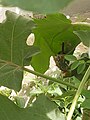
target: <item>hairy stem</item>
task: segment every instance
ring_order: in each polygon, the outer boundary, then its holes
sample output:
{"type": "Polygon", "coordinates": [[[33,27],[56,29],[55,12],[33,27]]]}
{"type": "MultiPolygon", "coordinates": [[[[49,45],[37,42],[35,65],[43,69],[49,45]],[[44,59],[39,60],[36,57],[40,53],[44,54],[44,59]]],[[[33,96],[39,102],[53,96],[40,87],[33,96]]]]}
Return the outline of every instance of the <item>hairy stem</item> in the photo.
{"type": "Polygon", "coordinates": [[[83,77],[78,89],[74,98],[69,112],[67,116],[67,120],[71,120],[75,107],[79,97],[84,87],[84,86],[90,75],[90,66],[89,66],[84,76],[85,77],[83,77]]]}
{"type": "Polygon", "coordinates": [[[70,87],[73,88],[77,89],[77,87],[76,86],[64,81],[62,80],[64,79],[59,79],[53,78],[51,77],[40,73],[29,69],[25,67],[22,69],[37,76],[43,77],[43,78],[51,80],[51,81],[59,83],[70,87]]]}

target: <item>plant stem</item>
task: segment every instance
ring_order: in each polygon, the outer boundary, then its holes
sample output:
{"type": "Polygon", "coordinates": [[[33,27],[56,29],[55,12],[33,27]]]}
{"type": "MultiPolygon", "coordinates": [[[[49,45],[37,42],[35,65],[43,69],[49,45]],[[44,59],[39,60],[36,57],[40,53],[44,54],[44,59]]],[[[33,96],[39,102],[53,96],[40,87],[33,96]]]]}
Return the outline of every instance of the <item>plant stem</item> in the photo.
{"type": "Polygon", "coordinates": [[[51,81],[59,83],[70,87],[73,88],[77,89],[77,87],[76,86],[64,81],[62,80],[64,79],[59,79],[53,78],[51,77],[40,73],[29,69],[24,67],[25,68],[21,68],[24,70],[37,76],[43,77],[43,78],[51,80],[51,81]]]}
{"type": "Polygon", "coordinates": [[[48,79],[54,82],[55,82],[68,86],[72,88],[77,89],[77,87],[76,86],[64,81],[62,80],[64,79],[59,79],[53,78],[48,76],[35,71],[29,69],[25,67],[22,67],[16,64],[2,60],[1,61],[7,64],[11,65],[15,67],[19,67],[17,68],[24,70],[37,76],[44,77],[42,78],[48,79]]]}
{"type": "Polygon", "coordinates": [[[89,66],[84,76],[83,77],[78,89],[74,98],[69,112],[67,116],[67,120],[71,120],[75,107],[79,97],[84,87],[84,86],[90,75],[90,66],[89,66]]]}

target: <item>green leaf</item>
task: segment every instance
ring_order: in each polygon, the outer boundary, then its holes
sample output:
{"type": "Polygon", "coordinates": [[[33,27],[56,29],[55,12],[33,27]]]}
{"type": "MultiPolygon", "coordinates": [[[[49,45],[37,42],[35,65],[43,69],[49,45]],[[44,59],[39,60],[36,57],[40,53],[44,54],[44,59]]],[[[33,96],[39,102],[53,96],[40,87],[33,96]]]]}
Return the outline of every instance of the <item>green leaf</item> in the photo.
{"type": "Polygon", "coordinates": [[[5,21],[4,22],[0,24],[0,85],[2,85],[10,88],[16,90],[20,90],[22,80],[23,76],[23,72],[21,68],[22,67],[25,65],[29,65],[32,56],[37,54],[41,51],[36,47],[31,47],[27,46],[26,42],[27,38],[31,32],[32,29],[34,25],[33,21],[32,21],[21,16],[19,16],[15,14],[8,11],[6,13],[6,17],[7,17],[5,21]]]}
{"type": "Polygon", "coordinates": [[[64,98],[69,96],[73,96],[74,98],[74,96],[76,92],[77,91],[70,91],[70,90],[66,92],[61,95],[61,98],[64,98]]]}
{"type": "Polygon", "coordinates": [[[35,19],[35,22],[37,25],[36,29],[34,31],[35,37],[36,39],[34,44],[40,48],[41,49],[41,53],[38,55],[34,57],[33,56],[32,63],[32,64],[35,70],[39,72],[43,73],[47,70],[49,63],[49,59],[51,55],[54,55],[61,51],[62,51],[62,43],[64,43],[65,53],[67,53],[71,51],[79,42],[79,40],[77,36],[73,34],[72,25],[71,26],[71,21],[66,18],[67,17],[62,14],[49,14],[51,15],[47,15],[46,18],[42,19],[35,19]]]}
{"type": "Polygon", "coordinates": [[[80,64],[77,69],[77,73],[80,74],[85,70],[86,64],[84,63],[85,64],[80,64]]]}
{"type": "Polygon", "coordinates": [[[87,30],[83,31],[85,30],[82,30],[78,31],[74,31],[74,32],[80,39],[83,43],[85,45],[89,47],[90,45],[90,30],[87,30]]]}
{"type": "Polygon", "coordinates": [[[54,54],[53,53],[46,42],[40,35],[37,31],[34,31],[36,39],[35,38],[35,42],[34,45],[38,46],[40,48],[41,52],[40,54],[36,55],[36,58],[35,55],[32,59],[31,63],[35,70],[41,72],[39,73],[43,73],[48,69],[50,56],[54,54]]]}
{"type": "Polygon", "coordinates": [[[83,90],[82,95],[84,95],[86,99],[90,99],[90,90],[83,90]]]}
{"type": "Polygon", "coordinates": [[[25,107],[25,103],[26,103],[25,97],[19,96],[15,96],[17,97],[14,97],[16,103],[20,108],[24,108],[25,107]]]}
{"type": "Polygon", "coordinates": [[[17,6],[23,9],[36,12],[43,13],[51,13],[55,12],[55,13],[60,11],[60,9],[64,8],[67,4],[68,6],[68,2],[69,3],[74,0],[51,0],[53,1],[47,0],[13,0],[15,1],[11,0],[0,0],[0,4],[2,4],[6,6],[17,6]]]}
{"type": "MultiPolygon", "coordinates": [[[[55,103],[50,101],[48,98],[43,95],[39,96],[35,102],[32,106],[33,107],[22,109],[24,108],[20,108],[14,104],[14,103],[4,96],[0,95],[0,119],[3,120],[60,120],[60,116],[63,118],[65,117],[62,116],[61,115],[60,111],[58,110],[56,105],[55,103]]],[[[62,119],[64,120],[66,119],[64,119],[62,119]]]]}
{"type": "Polygon", "coordinates": [[[90,109],[90,99],[86,99],[82,104],[81,106],[85,109],[90,109]]]}
{"type": "Polygon", "coordinates": [[[71,78],[73,78],[71,82],[75,84],[76,87],[77,85],[77,89],[80,84],[80,80],[78,79],[74,76],[71,78]]]}
{"type": "Polygon", "coordinates": [[[90,23],[82,22],[77,22],[72,24],[73,26],[73,31],[83,31],[81,30],[86,31],[84,30],[90,31],[90,23]]]}
{"type": "Polygon", "coordinates": [[[80,64],[79,61],[74,61],[76,62],[73,62],[71,66],[71,70],[75,70],[79,65],[80,64]]]}
{"type": "Polygon", "coordinates": [[[90,64],[90,60],[89,60],[85,62],[88,64],[90,64]]]}
{"type": "Polygon", "coordinates": [[[71,55],[65,55],[65,59],[69,61],[76,61],[77,59],[75,56],[71,55]]]}

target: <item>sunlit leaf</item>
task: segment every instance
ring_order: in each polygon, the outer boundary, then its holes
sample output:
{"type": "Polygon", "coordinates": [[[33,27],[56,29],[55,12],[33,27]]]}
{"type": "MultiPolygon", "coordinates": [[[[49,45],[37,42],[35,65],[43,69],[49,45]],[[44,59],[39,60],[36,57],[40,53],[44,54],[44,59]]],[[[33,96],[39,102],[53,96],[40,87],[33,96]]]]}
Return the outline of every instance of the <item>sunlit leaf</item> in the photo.
{"type": "Polygon", "coordinates": [[[35,22],[37,25],[36,29],[34,31],[36,40],[35,41],[34,45],[40,46],[38,47],[41,49],[41,53],[35,57],[33,57],[32,62],[32,64],[35,70],[40,72],[43,73],[47,70],[49,63],[49,59],[51,55],[54,55],[61,51],[62,51],[62,43],[64,43],[64,52],[67,53],[73,50],[75,46],[79,43],[79,38],[74,34],[73,33],[71,21],[68,19],[62,14],[49,14],[51,15],[47,15],[46,18],[42,19],[35,19],[35,22]]]}

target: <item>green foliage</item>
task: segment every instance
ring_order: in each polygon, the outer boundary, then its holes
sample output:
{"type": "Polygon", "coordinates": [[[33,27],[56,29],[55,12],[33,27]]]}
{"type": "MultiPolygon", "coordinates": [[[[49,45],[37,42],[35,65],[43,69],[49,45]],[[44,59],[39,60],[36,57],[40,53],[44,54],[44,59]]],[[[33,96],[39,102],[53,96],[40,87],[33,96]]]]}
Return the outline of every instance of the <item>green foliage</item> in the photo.
{"type": "Polygon", "coordinates": [[[87,64],[90,64],[90,60],[87,60],[87,64]]]}
{"type": "Polygon", "coordinates": [[[65,55],[65,59],[69,61],[76,61],[77,59],[75,56],[71,55],[65,55]]]}
{"type": "Polygon", "coordinates": [[[9,97],[12,91],[11,89],[6,88],[5,87],[3,91],[1,86],[0,93],[1,94],[5,96],[9,97]]]}
{"type": "Polygon", "coordinates": [[[29,119],[34,120],[57,120],[55,119],[59,120],[61,116],[62,117],[63,117],[63,120],[65,120],[63,116],[60,112],[57,108],[56,104],[50,101],[49,99],[42,95],[38,97],[37,101],[35,102],[31,108],[24,108],[26,109],[20,108],[17,106],[7,98],[1,95],[0,96],[0,119],[5,120],[29,120],[29,119]],[[3,115],[2,113],[3,110],[3,115]]]}
{"type": "Polygon", "coordinates": [[[5,6],[17,6],[23,9],[27,10],[41,13],[46,13],[44,14],[48,13],[52,13],[56,12],[54,13],[59,12],[59,10],[65,7],[65,6],[70,2],[74,0],[64,0],[66,1],[62,0],[51,0],[53,1],[47,0],[14,0],[16,1],[10,0],[0,0],[0,4],[3,4],[5,6]]]}
{"type": "Polygon", "coordinates": [[[76,69],[79,65],[80,64],[79,61],[74,61],[76,62],[73,62],[71,66],[71,70],[72,70],[76,69]]]}
{"type": "Polygon", "coordinates": [[[85,109],[90,109],[90,90],[84,90],[83,93],[82,93],[85,98],[85,99],[81,106],[85,109]]]}
{"type": "MultiPolygon", "coordinates": [[[[87,99],[82,103],[82,107],[85,109],[90,109],[90,99],[87,99]]],[[[90,94],[89,93],[89,95],[90,95],[90,94]]]]}
{"type": "Polygon", "coordinates": [[[71,62],[69,66],[70,67],[70,71],[75,71],[75,69],[78,75],[83,73],[84,71],[85,73],[85,68],[86,70],[87,66],[89,66],[89,57],[88,53],[83,53],[79,59],[78,60],[75,56],[71,55],[65,55],[65,59],[69,61],[70,62],[71,62]]]}
{"type": "Polygon", "coordinates": [[[82,64],[80,64],[77,69],[77,73],[79,74],[83,72],[85,70],[86,64],[84,63],[82,64]]]}
{"type": "Polygon", "coordinates": [[[33,21],[29,20],[30,19],[25,19],[24,17],[17,15],[8,11],[6,13],[6,17],[7,17],[5,21],[4,22],[0,24],[0,85],[6,86],[10,88],[18,91],[19,90],[20,90],[23,77],[23,71],[21,67],[23,67],[25,65],[29,65],[30,63],[31,57],[36,54],[40,52],[40,50],[36,47],[32,46],[32,47],[27,46],[26,43],[27,38],[31,32],[32,29],[34,25],[33,21]]]}
{"type": "Polygon", "coordinates": [[[90,90],[83,90],[82,95],[85,96],[86,99],[90,99],[90,90]]]}
{"type": "Polygon", "coordinates": [[[86,62],[83,60],[77,60],[71,64],[71,70],[73,70],[77,69],[77,73],[80,74],[85,70],[86,66],[86,62]]]}
{"type": "MultiPolygon", "coordinates": [[[[80,44],[81,40],[85,45],[89,46],[90,40],[89,41],[90,35],[90,24],[76,23],[72,24],[71,20],[66,18],[66,16],[60,13],[47,15],[42,19],[35,19],[31,20],[30,18],[26,18],[7,11],[6,14],[6,18],[0,25],[0,86],[6,86],[19,92],[23,78],[23,74],[24,70],[32,73],[38,76],[45,78],[45,81],[43,79],[39,78],[35,79],[40,81],[32,86],[28,94],[28,97],[32,97],[37,98],[35,102],[36,103],[32,103],[33,100],[29,101],[31,106],[27,108],[18,108],[21,107],[25,107],[25,101],[23,96],[16,96],[15,98],[17,106],[10,100],[3,95],[9,96],[11,94],[6,91],[3,93],[5,91],[0,91],[0,105],[0,119],[5,120],[44,120],[64,120],[68,113],[69,108],[71,112],[75,110],[74,114],[72,115],[74,119],[81,115],[80,109],[82,101],[79,102],[78,98],[84,88],[86,83],[90,78],[90,67],[86,70],[90,63],[89,57],[83,56],[78,60],[72,54],[73,51],[79,42],[80,44]],[[68,68],[65,72],[61,71],[58,77],[56,76],[57,79],[41,74],[46,72],[49,67],[49,62],[50,56],[54,56],[58,54],[62,56],[60,56],[62,63],[65,64],[64,58],[68,61],[68,68]],[[30,46],[26,45],[26,41],[30,33],[34,32],[35,36],[35,40],[34,45],[30,46]],[[24,67],[30,65],[31,63],[36,71],[29,70],[24,67]],[[75,103],[74,107],[70,108],[72,101],[75,103]],[[81,74],[82,81],[77,80],[81,74]],[[52,80],[52,82],[46,81],[46,79],[52,80]],[[74,70],[76,73],[75,74],[71,74],[74,70]],[[46,94],[49,98],[45,97],[46,94]],[[74,108],[77,103],[76,109],[74,108]],[[59,80],[63,80],[60,83],[59,80]],[[68,76],[66,75],[71,72],[68,76]],[[44,95],[39,95],[43,93],[44,95]],[[74,98],[74,94],[75,96],[77,98],[74,98]],[[73,88],[69,87],[72,86],[73,88]]],[[[12,1],[14,0],[1,0],[0,3],[4,5],[17,6],[26,10],[32,10],[36,12],[45,13],[50,13],[54,12],[59,11],[59,9],[64,7],[69,2],[73,0],[52,0],[52,2],[47,0],[29,0],[23,1],[19,0],[12,1]]],[[[86,96],[90,96],[86,91],[85,95],[82,93],[85,97],[85,101],[83,102],[82,107],[90,109],[90,99],[86,96]]],[[[8,91],[12,93],[12,90],[8,91]]]]}
{"type": "Polygon", "coordinates": [[[49,59],[52,54],[52,56],[54,55],[61,51],[62,51],[62,44],[64,41],[64,47],[65,53],[67,53],[73,50],[74,48],[80,41],[78,38],[73,32],[71,21],[68,19],[62,14],[49,14],[51,15],[47,15],[46,18],[42,19],[36,19],[34,20],[37,26],[35,30],[34,31],[36,38],[34,45],[39,46],[40,50],[41,48],[41,53],[38,55],[34,57],[33,56],[32,63],[32,64],[35,70],[39,72],[43,73],[47,70],[49,63],[49,59]]]}
{"type": "Polygon", "coordinates": [[[75,22],[77,23],[73,23],[73,30],[77,32],[80,31],[90,31],[90,23],[84,22],[86,23],[82,22],[75,22]]]}
{"type": "Polygon", "coordinates": [[[83,43],[85,45],[89,47],[90,45],[90,30],[86,31],[88,30],[83,31],[85,30],[82,30],[74,32],[81,40],[83,43]]]}

